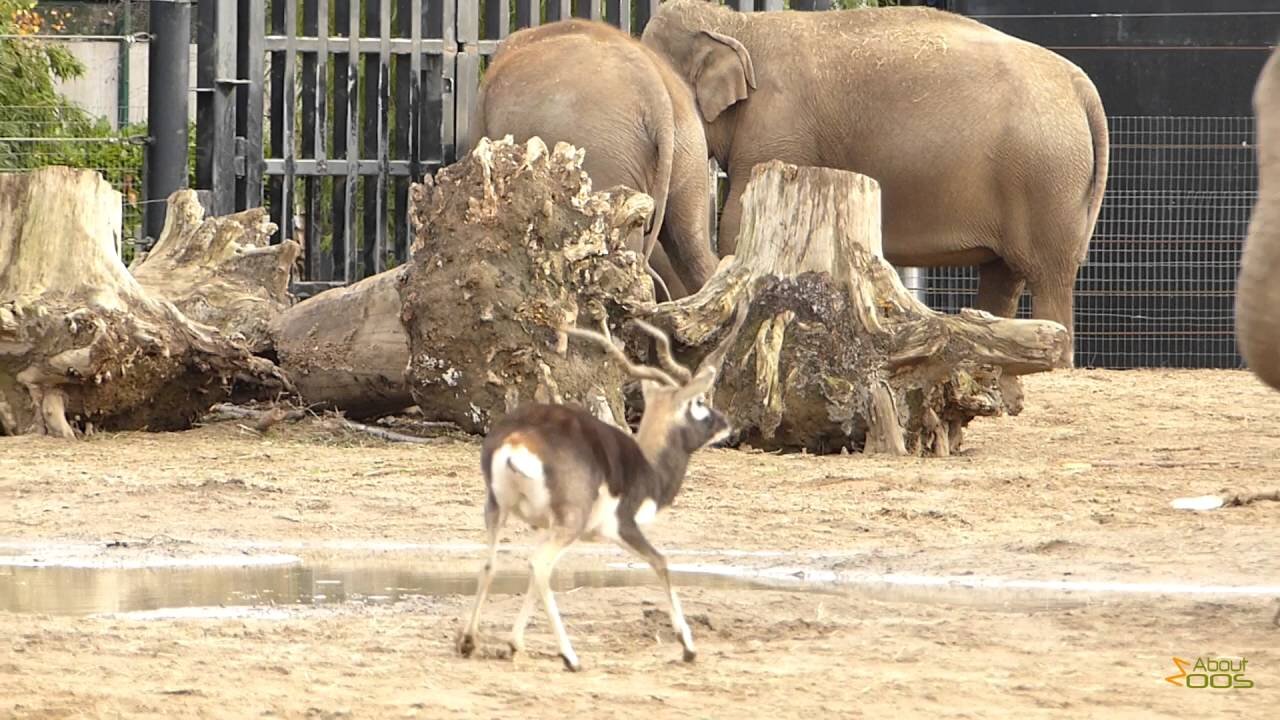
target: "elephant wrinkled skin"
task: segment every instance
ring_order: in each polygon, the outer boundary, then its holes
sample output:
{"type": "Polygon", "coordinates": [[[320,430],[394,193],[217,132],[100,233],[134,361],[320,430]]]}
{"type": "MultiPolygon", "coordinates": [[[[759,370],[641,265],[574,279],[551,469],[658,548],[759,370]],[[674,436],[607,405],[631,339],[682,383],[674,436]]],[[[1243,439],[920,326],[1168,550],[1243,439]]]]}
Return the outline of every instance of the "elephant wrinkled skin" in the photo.
{"type": "Polygon", "coordinates": [[[1280,389],[1280,49],[1271,54],[1256,83],[1253,97],[1258,167],[1258,196],[1253,209],[1243,252],[1236,298],[1236,330],[1242,356],[1252,371],[1271,388],[1280,389]]]}
{"type": "MultiPolygon", "coordinates": [[[[1057,321],[1072,330],[1074,280],[1093,232],[1107,178],[1108,130],[1097,90],[1084,72],[1058,54],[950,12],[903,7],[815,12],[740,13],[704,0],[674,0],[663,4],[646,27],[641,41],[669,59],[691,84],[706,127],[708,149],[729,175],[729,189],[720,225],[719,253],[734,253],[741,210],[739,200],[754,165],[769,160],[850,170],[871,176],[882,186],[885,257],[896,266],[979,266],[978,308],[1003,316],[1013,316],[1024,285],[1033,293],[1033,317],[1057,321]]],[[[1061,364],[1072,363],[1070,347],[1061,364]]]]}
{"type": "Polygon", "coordinates": [[[538,135],[549,145],[563,141],[585,150],[583,167],[598,190],[622,184],[653,196],[655,208],[644,250],[673,298],[698,290],[714,271],[717,259],[710,246],[708,209],[709,183],[705,137],[689,86],[667,62],[626,33],[604,23],[574,19],[517,31],[503,41],[486,73],[478,95],[476,137],[499,138],[509,133],[517,143],[538,135]]]}

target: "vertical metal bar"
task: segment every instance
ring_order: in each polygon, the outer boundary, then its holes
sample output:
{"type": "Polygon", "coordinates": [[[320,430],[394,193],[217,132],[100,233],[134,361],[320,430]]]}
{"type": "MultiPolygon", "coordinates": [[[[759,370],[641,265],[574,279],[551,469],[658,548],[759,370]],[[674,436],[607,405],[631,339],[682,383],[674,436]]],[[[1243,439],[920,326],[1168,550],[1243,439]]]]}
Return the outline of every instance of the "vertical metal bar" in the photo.
{"type": "Polygon", "coordinates": [[[572,15],[572,0],[545,0],[546,4],[546,19],[548,23],[560,20],[569,19],[572,15]]]}
{"type": "Polygon", "coordinates": [[[539,0],[516,0],[517,4],[517,28],[535,27],[541,24],[541,5],[539,0]]]}
{"type": "Polygon", "coordinates": [[[145,216],[146,233],[153,241],[159,238],[165,222],[167,199],[172,192],[187,186],[188,133],[189,50],[191,29],[191,7],[188,0],[156,0],[151,7],[151,28],[154,39],[149,46],[149,89],[148,116],[150,143],[147,149],[144,179],[144,196],[147,201],[145,216]]]}
{"type": "MultiPolygon", "coordinates": [[[[305,159],[316,158],[317,132],[317,115],[315,111],[319,86],[317,72],[317,52],[302,52],[301,118],[302,134],[300,156],[305,159]]],[[[308,175],[302,178],[303,192],[301,206],[303,210],[302,238],[305,280],[318,280],[320,257],[316,217],[317,195],[316,179],[314,175],[308,175]]],[[[316,37],[318,33],[318,13],[317,0],[302,0],[303,8],[302,34],[306,37],[316,37]]]]}
{"type": "Polygon", "coordinates": [[[237,61],[235,55],[239,21],[233,7],[226,2],[217,4],[215,32],[216,36],[216,56],[213,63],[213,112],[216,118],[216,133],[217,151],[212,159],[212,172],[211,183],[205,186],[213,191],[214,201],[212,212],[220,215],[235,212],[236,148],[235,129],[236,125],[237,61]]]}
{"type": "Polygon", "coordinates": [[[459,156],[465,155],[473,144],[471,120],[474,116],[476,97],[479,81],[481,57],[475,44],[480,40],[479,31],[478,2],[462,0],[457,4],[457,42],[461,47],[456,59],[457,76],[455,100],[455,144],[459,156]]]}
{"type": "Polygon", "coordinates": [[[390,174],[389,149],[390,59],[391,9],[393,0],[380,0],[379,27],[380,44],[378,61],[377,106],[377,152],[379,173],[376,179],[376,223],[374,261],[370,275],[382,272],[386,266],[388,203],[388,189],[390,174]]]}
{"type": "Polygon", "coordinates": [[[264,66],[265,0],[238,0],[238,14],[242,19],[237,46],[237,77],[249,81],[237,98],[236,123],[239,136],[237,154],[243,158],[243,176],[237,184],[236,209],[244,209],[261,206],[263,195],[263,161],[264,155],[263,136],[264,99],[263,76],[264,66]]]}
{"type": "Polygon", "coordinates": [[[421,158],[422,148],[420,137],[423,111],[422,106],[422,43],[425,20],[423,16],[423,0],[410,0],[408,15],[409,30],[412,51],[410,55],[408,83],[407,134],[405,150],[409,161],[410,179],[416,183],[422,176],[421,158]]]}
{"type": "Polygon", "coordinates": [[[600,19],[600,5],[599,0],[571,0],[572,12],[572,16],[577,18],[600,19]]]}
{"type": "MultiPolygon", "coordinates": [[[[130,44],[122,40],[118,45],[118,56],[117,111],[116,118],[117,128],[122,128],[129,124],[130,72],[131,67],[130,44]]],[[[121,36],[128,37],[133,34],[133,11],[132,0],[123,0],[120,7],[120,16],[117,23],[117,29],[121,36]]]]}
{"type": "MultiPolygon", "coordinates": [[[[456,48],[458,44],[457,33],[458,14],[456,0],[433,0],[441,4],[441,33],[445,50],[440,60],[441,70],[438,83],[439,103],[435,107],[439,108],[440,131],[437,136],[440,144],[440,157],[443,163],[453,162],[456,156],[458,136],[457,127],[457,102],[458,66],[456,48]]],[[[428,76],[432,83],[436,82],[435,76],[428,76]]]]}
{"type": "Polygon", "coordinates": [[[458,0],[457,5],[457,19],[456,23],[457,33],[457,44],[464,45],[475,43],[480,39],[479,26],[479,0],[458,0]]]}
{"type": "Polygon", "coordinates": [[[418,56],[425,61],[421,72],[416,75],[420,88],[421,107],[417,132],[420,156],[438,162],[453,158],[454,146],[452,117],[454,112],[452,88],[445,92],[445,83],[452,83],[454,70],[453,27],[445,23],[446,8],[452,7],[452,0],[427,0],[422,18],[426,37],[445,39],[443,55],[418,56]]]}
{"type": "MultiPolygon", "coordinates": [[[[195,177],[197,189],[211,190],[213,182],[213,162],[219,151],[226,152],[226,148],[219,148],[218,118],[215,112],[213,91],[216,75],[215,65],[218,53],[217,14],[217,3],[199,3],[196,8],[197,69],[196,74],[196,102],[197,106],[196,121],[195,177]]],[[[217,198],[213,197],[212,204],[217,206],[217,198]]]]}
{"type": "MultiPolygon", "coordinates": [[[[379,135],[379,67],[380,55],[376,53],[366,53],[362,55],[363,67],[363,104],[360,154],[361,158],[377,159],[379,135]]],[[[375,274],[377,246],[376,240],[380,219],[377,213],[377,176],[362,175],[360,179],[362,228],[359,240],[361,247],[359,272],[355,280],[375,274]]],[[[362,0],[364,25],[359,35],[363,38],[376,38],[381,5],[391,0],[362,0]]]]}
{"type": "MultiPolygon", "coordinates": [[[[284,98],[284,51],[271,51],[270,56],[270,89],[268,97],[269,110],[267,117],[269,128],[270,149],[265,156],[273,158],[283,158],[284,98]]],[[[284,229],[283,202],[283,178],[277,174],[266,178],[266,200],[270,215],[277,225],[278,230],[275,241],[287,236],[284,229]]],[[[283,0],[272,0],[270,11],[271,31],[273,35],[283,35],[285,31],[285,5],[283,0]]]]}
{"type": "MultiPolygon", "coordinates": [[[[410,54],[398,54],[393,58],[394,82],[394,91],[393,95],[395,126],[391,158],[409,161],[411,175],[416,164],[411,156],[414,119],[411,115],[416,93],[413,81],[413,61],[420,51],[420,34],[413,31],[418,27],[418,8],[409,0],[396,0],[395,33],[398,38],[410,37],[410,54]]],[[[407,258],[407,218],[408,178],[392,178],[392,195],[393,255],[398,264],[407,258]]]]}
{"type": "Polygon", "coordinates": [[[657,11],[659,4],[659,0],[636,0],[635,23],[634,22],[633,34],[640,35],[643,31],[649,21],[657,11]]]}
{"type": "Polygon", "coordinates": [[[422,92],[423,53],[421,46],[426,19],[423,15],[423,0],[410,0],[409,21],[412,52],[410,56],[409,79],[407,143],[406,151],[409,162],[410,177],[413,182],[420,181],[423,172],[421,164],[423,147],[421,140],[423,111],[422,105],[423,101],[422,92]]]}
{"type": "Polygon", "coordinates": [[[455,101],[455,146],[458,157],[464,157],[474,145],[473,128],[472,121],[475,115],[479,81],[481,57],[475,46],[465,46],[455,59],[457,75],[455,101]]]}
{"type": "Polygon", "coordinates": [[[359,106],[359,52],[358,45],[360,34],[359,0],[348,0],[348,27],[347,118],[346,139],[347,179],[344,190],[345,223],[343,230],[345,256],[343,260],[344,281],[349,283],[357,280],[357,250],[353,233],[355,222],[355,198],[358,182],[358,163],[360,156],[357,133],[360,119],[359,106]]]}
{"type": "MultiPolygon", "coordinates": [[[[280,228],[280,238],[293,238],[294,185],[296,165],[294,136],[296,83],[297,76],[295,67],[296,57],[297,21],[297,0],[285,0],[285,42],[283,98],[283,113],[281,117],[284,176],[281,193],[280,228]]],[[[273,118],[273,124],[277,121],[273,118]]]]}
{"type": "MultiPolygon", "coordinates": [[[[485,4],[485,17],[483,38],[488,39],[503,39],[509,34],[510,0],[484,0],[485,4]]],[[[482,0],[470,0],[470,2],[478,3],[482,0]]],[[[462,2],[468,2],[468,0],[462,0],[462,2]]]]}
{"type": "MultiPolygon", "coordinates": [[[[348,129],[351,125],[351,120],[348,116],[349,106],[349,55],[345,52],[334,53],[333,108],[334,118],[332,128],[333,158],[345,158],[349,157],[348,142],[348,129]]],[[[334,269],[334,279],[347,279],[347,263],[350,215],[347,211],[346,200],[348,180],[346,176],[333,176],[331,200],[332,222],[331,256],[334,269]]],[[[350,33],[349,12],[350,0],[334,0],[334,16],[336,32],[341,36],[350,33]]]]}
{"type": "Polygon", "coordinates": [[[307,237],[314,240],[317,279],[332,280],[334,275],[331,257],[319,251],[323,224],[320,215],[322,200],[328,178],[326,141],[328,137],[327,126],[329,39],[329,0],[315,0],[316,25],[315,30],[317,41],[316,66],[317,89],[314,109],[308,108],[307,112],[314,112],[315,129],[313,154],[317,161],[316,171],[319,176],[309,181],[307,204],[307,237]]]}
{"type": "Polygon", "coordinates": [[[630,0],[606,0],[605,21],[630,34],[632,23],[632,6],[630,0]]]}

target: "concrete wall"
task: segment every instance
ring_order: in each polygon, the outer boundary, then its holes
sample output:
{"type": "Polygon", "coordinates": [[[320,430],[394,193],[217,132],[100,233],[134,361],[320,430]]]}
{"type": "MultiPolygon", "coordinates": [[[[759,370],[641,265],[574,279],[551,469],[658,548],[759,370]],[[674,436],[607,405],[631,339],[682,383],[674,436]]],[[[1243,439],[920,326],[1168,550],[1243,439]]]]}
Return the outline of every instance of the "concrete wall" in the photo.
{"type": "MultiPolygon", "coordinates": [[[[120,50],[127,47],[129,54],[129,93],[128,102],[130,123],[144,122],[147,117],[148,89],[148,44],[142,43],[129,45],[108,41],[62,43],[62,46],[81,61],[86,69],[81,77],[58,83],[58,90],[67,98],[94,114],[106,117],[113,127],[117,125],[118,87],[120,80],[120,50]]],[[[189,76],[188,117],[193,122],[196,117],[196,64],[197,48],[193,43],[189,49],[190,65],[189,76]]]]}

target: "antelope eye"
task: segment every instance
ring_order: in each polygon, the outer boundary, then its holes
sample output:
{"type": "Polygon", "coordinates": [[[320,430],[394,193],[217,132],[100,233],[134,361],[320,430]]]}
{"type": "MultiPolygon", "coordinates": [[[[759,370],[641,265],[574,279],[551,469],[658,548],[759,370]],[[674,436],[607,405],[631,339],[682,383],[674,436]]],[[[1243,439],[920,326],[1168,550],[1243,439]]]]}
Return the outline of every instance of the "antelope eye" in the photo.
{"type": "Polygon", "coordinates": [[[691,402],[689,408],[689,413],[692,418],[697,421],[702,421],[707,419],[710,415],[710,410],[706,405],[704,397],[700,395],[694,398],[691,402]]]}

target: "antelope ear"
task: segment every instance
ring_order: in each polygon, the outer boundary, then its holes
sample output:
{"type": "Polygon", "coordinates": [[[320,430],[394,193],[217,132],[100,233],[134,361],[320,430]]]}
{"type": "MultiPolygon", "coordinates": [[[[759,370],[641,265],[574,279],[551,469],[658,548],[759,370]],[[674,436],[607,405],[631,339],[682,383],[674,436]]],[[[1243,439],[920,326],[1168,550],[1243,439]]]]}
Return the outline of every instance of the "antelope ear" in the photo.
{"type": "Polygon", "coordinates": [[[699,107],[705,121],[711,122],[730,106],[747,98],[749,89],[756,88],[755,72],[749,52],[737,39],[709,30],[702,30],[697,43],[702,46],[702,54],[693,84],[699,107]]]}
{"type": "Polygon", "coordinates": [[[687,385],[682,389],[680,396],[682,401],[688,401],[700,395],[709,394],[713,388],[719,371],[719,365],[701,367],[687,385]]]}

